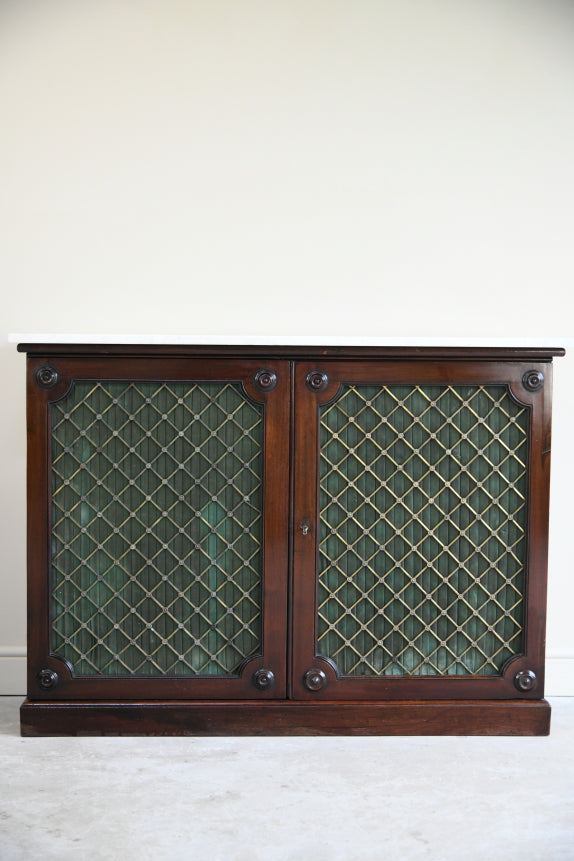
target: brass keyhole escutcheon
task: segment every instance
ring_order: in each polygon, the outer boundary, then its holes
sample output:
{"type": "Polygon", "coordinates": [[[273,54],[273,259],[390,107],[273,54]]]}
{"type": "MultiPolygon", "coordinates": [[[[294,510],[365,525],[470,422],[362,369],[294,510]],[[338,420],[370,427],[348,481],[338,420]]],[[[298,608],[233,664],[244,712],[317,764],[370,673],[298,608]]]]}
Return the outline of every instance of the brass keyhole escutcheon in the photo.
{"type": "Polygon", "coordinates": [[[299,526],[302,535],[305,536],[311,532],[312,526],[311,521],[307,518],[305,518],[300,521],[299,526]]]}

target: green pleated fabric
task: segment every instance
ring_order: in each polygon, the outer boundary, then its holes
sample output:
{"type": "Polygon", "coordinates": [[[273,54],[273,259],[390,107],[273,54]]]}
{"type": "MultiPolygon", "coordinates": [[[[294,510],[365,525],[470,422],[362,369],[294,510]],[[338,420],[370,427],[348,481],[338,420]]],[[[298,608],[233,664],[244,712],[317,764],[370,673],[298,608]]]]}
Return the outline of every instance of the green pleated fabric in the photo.
{"type": "Polygon", "coordinates": [[[75,382],[66,397],[50,406],[52,505],[52,533],[51,638],[53,651],[71,663],[77,675],[235,675],[244,659],[261,650],[262,407],[249,403],[238,383],[75,382]]]}
{"type": "Polygon", "coordinates": [[[522,652],[525,578],[526,478],[529,414],[503,386],[356,386],[346,386],[335,403],[321,409],[320,497],[320,564],[318,588],[318,652],[335,662],[342,676],[496,675],[510,656],[522,652]]]}

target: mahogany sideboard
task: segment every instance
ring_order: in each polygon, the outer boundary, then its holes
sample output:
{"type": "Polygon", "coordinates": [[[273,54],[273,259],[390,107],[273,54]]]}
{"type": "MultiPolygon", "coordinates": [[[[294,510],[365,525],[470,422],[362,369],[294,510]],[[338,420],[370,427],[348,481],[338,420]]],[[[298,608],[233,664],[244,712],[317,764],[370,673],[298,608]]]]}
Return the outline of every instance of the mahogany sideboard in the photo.
{"type": "Polygon", "coordinates": [[[548,734],[551,709],[543,697],[551,414],[552,359],[565,353],[560,349],[220,346],[20,343],[27,356],[28,494],[28,696],[20,711],[23,735],[130,734],[548,734]]]}

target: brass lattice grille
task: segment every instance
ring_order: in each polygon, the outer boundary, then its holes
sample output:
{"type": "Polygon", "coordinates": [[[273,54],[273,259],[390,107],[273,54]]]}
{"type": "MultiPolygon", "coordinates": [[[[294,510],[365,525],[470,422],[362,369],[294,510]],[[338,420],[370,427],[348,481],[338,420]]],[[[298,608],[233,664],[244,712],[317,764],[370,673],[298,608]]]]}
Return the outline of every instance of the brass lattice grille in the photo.
{"type": "Polygon", "coordinates": [[[239,384],[220,383],[76,382],[68,395],[51,406],[52,505],[52,650],[71,662],[77,674],[234,674],[244,659],[261,648],[261,493],[262,408],[247,401],[239,384]]]}
{"type": "Polygon", "coordinates": [[[345,386],[336,402],[321,409],[320,510],[320,564],[318,598],[318,653],[333,659],[342,675],[437,675],[498,674],[507,658],[522,651],[526,510],[526,474],[528,410],[520,406],[503,386],[355,386],[345,386]]]}

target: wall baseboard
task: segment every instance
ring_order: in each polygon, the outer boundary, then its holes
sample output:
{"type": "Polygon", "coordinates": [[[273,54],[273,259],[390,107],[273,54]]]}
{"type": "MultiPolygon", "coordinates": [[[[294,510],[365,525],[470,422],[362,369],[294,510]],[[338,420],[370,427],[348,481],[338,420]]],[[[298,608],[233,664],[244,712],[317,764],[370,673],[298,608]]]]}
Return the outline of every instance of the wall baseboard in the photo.
{"type": "MultiPolygon", "coordinates": [[[[13,647],[1,646],[0,651],[0,696],[7,695],[25,696],[26,688],[26,666],[25,647],[13,647]]],[[[555,696],[574,696],[574,654],[549,656],[546,663],[546,673],[545,696],[551,698],[555,696]]]]}
{"type": "Polygon", "coordinates": [[[546,660],[545,697],[562,696],[574,696],[574,652],[573,654],[555,655],[548,656],[546,660]]]}
{"type": "Polygon", "coordinates": [[[14,654],[16,647],[6,647],[4,646],[0,648],[0,695],[18,695],[25,696],[26,690],[26,650],[24,646],[19,654],[14,654]]]}

